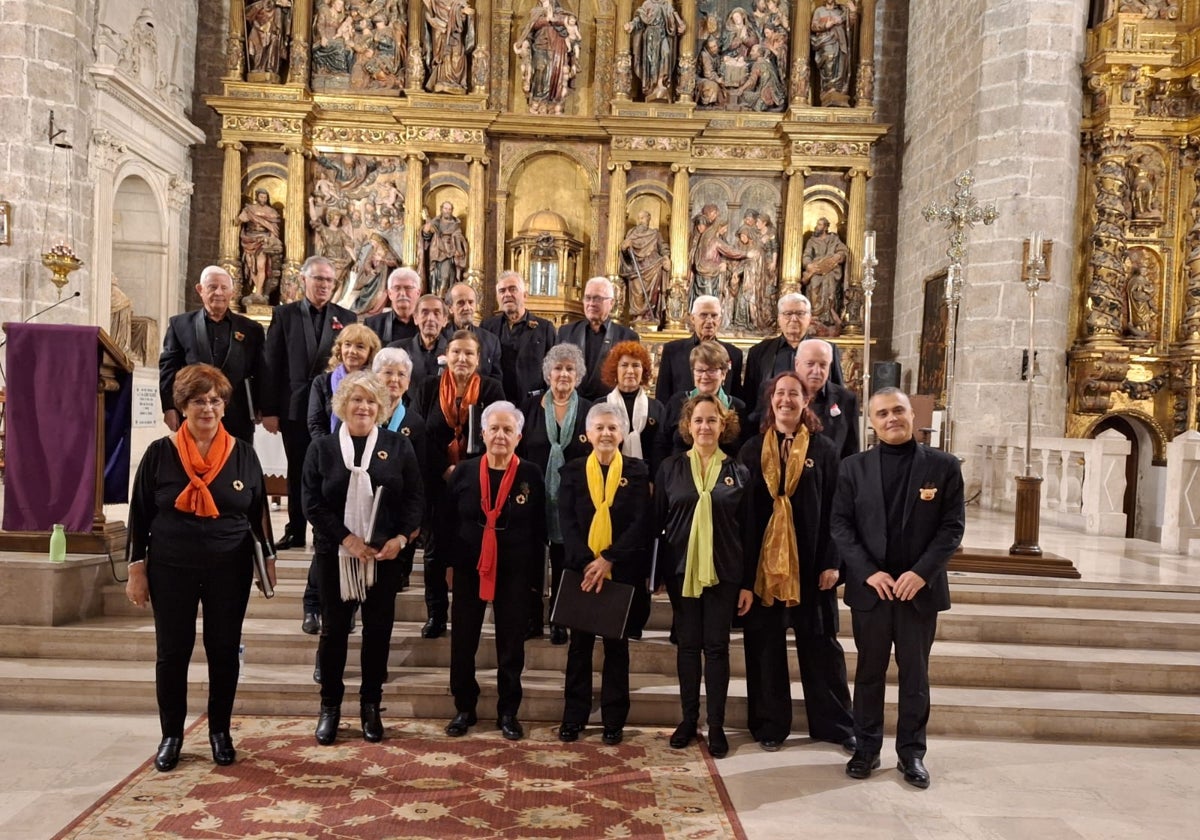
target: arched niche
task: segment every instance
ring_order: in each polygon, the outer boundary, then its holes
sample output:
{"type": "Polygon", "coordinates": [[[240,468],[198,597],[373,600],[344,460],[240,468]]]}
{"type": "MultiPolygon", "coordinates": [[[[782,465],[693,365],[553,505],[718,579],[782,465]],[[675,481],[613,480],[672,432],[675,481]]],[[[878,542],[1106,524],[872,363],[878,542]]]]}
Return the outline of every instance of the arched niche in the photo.
{"type": "Polygon", "coordinates": [[[165,207],[150,182],[139,174],[129,174],[120,181],[114,193],[112,206],[111,277],[94,279],[96,283],[107,283],[115,277],[119,288],[131,302],[134,326],[131,348],[136,356],[150,365],[156,357],[160,329],[164,326],[163,313],[167,303],[166,297],[170,290],[167,231],[168,221],[165,207]]]}
{"type": "Polygon", "coordinates": [[[1095,421],[1088,429],[1085,436],[1091,440],[1111,429],[1130,441],[1130,451],[1126,458],[1125,472],[1126,484],[1122,510],[1126,515],[1126,537],[1156,541],[1160,539],[1163,504],[1162,491],[1165,486],[1165,476],[1157,473],[1164,470],[1166,437],[1163,429],[1150,415],[1135,410],[1109,413],[1095,421]]]}
{"type": "MultiPolygon", "coordinates": [[[[506,187],[509,197],[505,240],[519,233],[518,229],[531,215],[548,208],[562,217],[572,235],[584,242],[584,254],[586,260],[592,196],[591,182],[584,170],[574,158],[554,152],[546,152],[526,158],[514,171],[506,187]]],[[[592,272],[585,265],[584,276],[591,276],[592,272]]]]}

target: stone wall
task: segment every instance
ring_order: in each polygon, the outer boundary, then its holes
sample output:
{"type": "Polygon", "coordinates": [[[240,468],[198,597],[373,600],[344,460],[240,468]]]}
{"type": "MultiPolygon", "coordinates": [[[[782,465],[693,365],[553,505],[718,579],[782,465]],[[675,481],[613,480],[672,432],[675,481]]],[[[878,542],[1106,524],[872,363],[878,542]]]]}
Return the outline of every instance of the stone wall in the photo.
{"type": "Polygon", "coordinates": [[[931,202],[944,203],[953,200],[953,178],[969,167],[976,177],[974,192],[981,203],[996,202],[1001,216],[991,227],[978,226],[969,234],[966,281],[960,312],[954,414],[954,450],[969,457],[977,434],[1024,434],[1026,386],[1020,379],[1021,352],[1028,342],[1028,294],[1019,280],[1022,242],[1036,228],[1055,243],[1048,282],[1039,295],[1036,340],[1043,377],[1035,383],[1034,434],[1061,436],[1065,409],[1065,351],[1068,345],[1068,307],[1071,296],[1082,83],[1079,68],[1083,54],[1086,8],[1072,0],[913,0],[910,11],[908,78],[897,269],[893,334],[900,360],[915,379],[921,331],[924,280],[947,267],[948,233],[941,224],[925,222],[920,211],[931,202]]]}

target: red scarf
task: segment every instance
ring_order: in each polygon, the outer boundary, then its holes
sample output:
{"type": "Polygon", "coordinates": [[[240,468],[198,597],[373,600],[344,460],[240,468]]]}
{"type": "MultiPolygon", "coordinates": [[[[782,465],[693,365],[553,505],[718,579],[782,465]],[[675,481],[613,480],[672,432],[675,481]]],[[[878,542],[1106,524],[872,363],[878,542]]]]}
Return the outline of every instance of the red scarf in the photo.
{"type": "Polygon", "coordinates": [[[477,372],[471,376],[465,392],[456,406],[459,395],[456,382],[450,370],[443,371],[439,385],[439,402],[444,418],[453,431],[453,438],[446,449],[450,466],[457,465],[465,453],[465,441],[463,435],[463,427],[469,417],[470,407],[478,402],[482,377],[477,372]]]}
{"type": "Polygon", "coordinates": [[[496,564],[498,552],[496,529],[496,523],[513,485],[520,459],[514,454],[507,467],[501,481],[495,506],[492,508],[489,470],[486,456],[480,459],[480,478],[481,506],[486,519],[482,541],[480,557],[477,566],[480,580],[479,593],[480,600],[489,601],[494,600],[496,579],[496,564]]]}

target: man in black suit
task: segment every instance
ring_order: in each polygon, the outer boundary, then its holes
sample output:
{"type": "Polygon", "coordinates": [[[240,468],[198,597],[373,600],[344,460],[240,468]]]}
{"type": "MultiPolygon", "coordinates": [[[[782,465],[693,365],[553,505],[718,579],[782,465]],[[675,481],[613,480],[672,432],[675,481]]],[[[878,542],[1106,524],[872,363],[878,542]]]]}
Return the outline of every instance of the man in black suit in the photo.
{"type": "Polygon", "coordinates": [[[264,429],[272,433],[282,433],[288,464],[288,524],[276,547],[281,549],[305,547],[306,526],[301,497],[301,475],[310,437],[306,421],[309,396],[313,379],[326,369],[336,335],[341,329],[357,320],[356,314],[331,302],[337,275],[335,267],[327,258],[316,256],[307,259],[300,270],[305,297],[296,302],[275,307],[265,343],[264,366],[267,372],[260,390],[261,409],[264,429]]]}
{"type": "Polygon", "coordinates": [[[720,300],[714,296],[703,295],[696,297],[691,310],[692,328],[695,336],[668,342],[663,346],[654,397],[665,404],[675,393],[695,387],[690,360],[690,352],[702,341],[711,340],[719,342],[727,351],[731,364],[723,386],[727,395],[740,397],[743,362],[742,350],[734,345],[717,339],[717,333],[722,318],[720,300]]]}
{"type": "Polygon", "coordinates": [[[564,325],[559,331],[559,342],[575,344],[583,352],[586,368],[586,377],[577,389],[581,396],[594,402],[606,396],[611,389],[603,385],[600,374],[605,359],[613,346],[623,341],[640,340],[638,334],[628,327],[612,322],[610,315],[613,307],[614,291],[613,285],[606,277],[592,277],[585,286],[583,298],[585,319],[564,325]]]}
{"type": "Polygon", "coordinates": [[[794,370],[797,349],[807,333],[811,319],[811,304],[803,294],[791,293],[781,297],[777,304],[778,323],[781,330],[781,336],[764,340],[750,349],[746,357],[744,382],[742,396],[752,427],[757,430],[763,412],[760,392],[764,384],[780,373],[794,370]]]}
{"type": "Polygon", "coordinates": [[[447,294],[447,303],[449,310],[449,322],[445,327],[443,333],[448,341],[457,330],[467,330],[479,339],[481,347],[480,352],[479,371],[481,375],[494,378],[498,381],[502,381],[502,373],[500,364],[501,350],[499,340],[493,333],[482,330],[475,323],[477,304],[477,297],[473,288],[466,283],[453,284],[447,294]]]}
{"type": "Polygon", "coordinates": [[[809,407],[819,418],[823,426],[822,434],[833,440],[841,460],[859,451],[859,416],[858,397],[852,390],[831,381],[830,375],[834,361],[834,348],[829,342],[818,338],[810,338],[801,342],[796,354],[796,369],[801,378],[806,393],[810,399],[809,407]]]}
{"type": "Polygon", "coordinates": [[[176,374],[185,366],[197,363],[211,364],[224,372],[233,388],[232,398],[226,408],[223,423],[230,433],[248,442],[253,442],[264,338],[263,327],[247,317],[231,312],[228,307],[233,297],[233,280],[223,268],[214,265],[204,268],[196,287],[203,309],[171,317],[165,334],[163,349],[159,357],[161,402],[164,422],[173,432],[178,430],[181,419],[174,405],[173,388],[176,374]]]}
{"type": "Polygon", "coordinates": [[[417,327],[414,321],[414,312],[415,304],[420,294],[421,280],[416,271],[408,267],[400,267],[393,270],[388,277],[387,292],[390,308],[381,313],[369,317],[363,322],[379,336],[383,346],[413,337],[417,332],[417,327]]]}
{"type": "Polygon", "coordinates": [[[851,778],[864,779],[881,763],[886,675],[893,645],[898,668],[899,694],[896,748],[905,782],[926,789],[931,781],[923,762],[926,751],[926,727],[930,710],[928,664],[939,612],[951,607],[946,567],[960,544],[965,528],[964,490],[960,464],[953,455],[919,445],[913,437],[913,414],[909,398],[897,388],[882,388],[870,398],[868,415],[880,445],[842,461],[831,517],[831,533],[846,572],[844,602],[850,607],[858,656],[854,693],[854,723],[858,749],[845,767],[851,778]]]}
{"type": "Polygon", "coordinates": [[[497,336],[501,349],[502,383],[506,399],[517,405],[523,404],[529,397],[541,395],[547,389],[542,370],[542,363],[547,351],[557,343],[557,331],[550,321],[535,317],[527,311],[525,303],[526,292],[524,279],[516,271],[506,270],[499,275],[496,288],[496,296],[501,312],[483,322],[480,328],[497,336]]]}
{"type": "Polygon", "coordinates": [[[404,349],[412,360],[412,369],[410,377],[410,387],[415,395],[421,382],[427,377],[440,375],[443,369],[448,339],[442,332],[446,324],[445,305],[437,295],[428,294],[420,297],[417,301],[415,319],[418,329],[417,335],[405,340],[394,342],[387,346],[404,349]]]}

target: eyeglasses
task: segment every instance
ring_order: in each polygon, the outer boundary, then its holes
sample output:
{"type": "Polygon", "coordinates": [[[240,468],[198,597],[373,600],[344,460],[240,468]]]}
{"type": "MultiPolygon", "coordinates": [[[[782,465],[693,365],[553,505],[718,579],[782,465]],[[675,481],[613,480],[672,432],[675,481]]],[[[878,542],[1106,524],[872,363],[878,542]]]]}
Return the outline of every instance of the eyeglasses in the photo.
{"type": "Polygon", "coordinates": [[[694,368],[693,371],[695,377],[713,376],[718,375],[724,375],[724,370],[717,368],[694,368]]]}
{"type": "Polygon", "coordinates": [[[582,300],[586,303],[601,303],[612,299],[611,297],[592,295],[584,295],[582,300]]]}
{"type": "Polygon", "coordinates": [[[811,312],[807,311],[788,311],[779,313],[779,319],[794,319],[798,320],[811,315],[811,312]]]}
{"type": "Polygon", "coordinates": [[[188,401],[188,405],[193,408],[200,409],[207,408],[218,408],[224,405],[225,401],[217,396],[213,398],[193,398],[188,401]]]}

